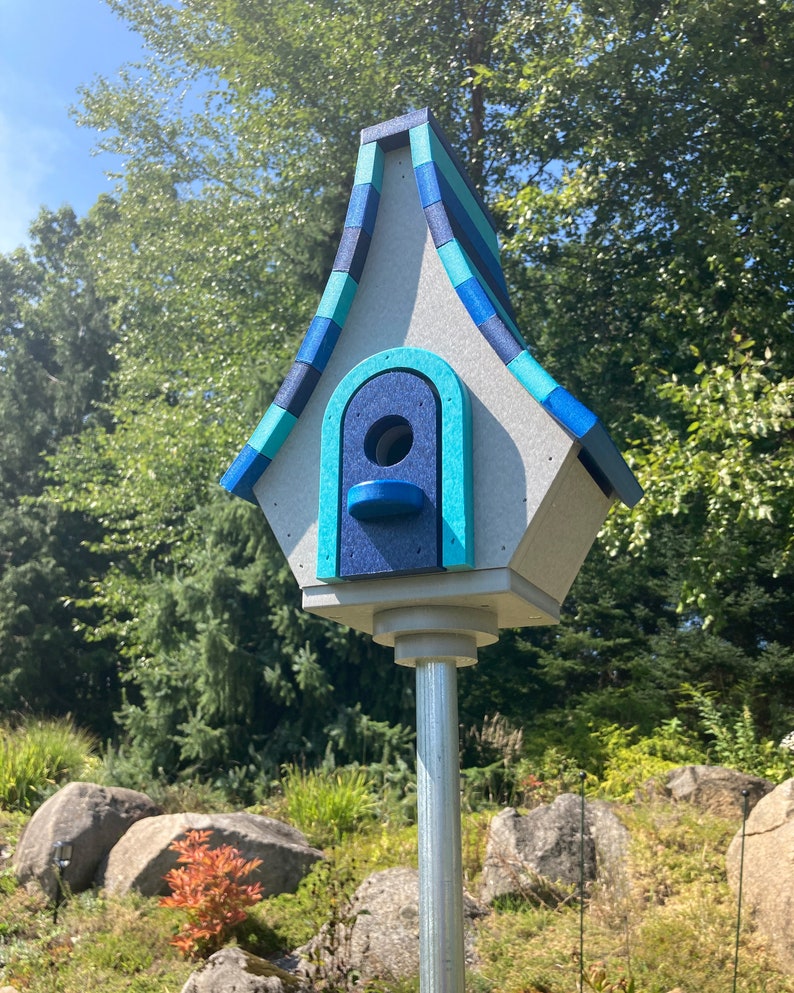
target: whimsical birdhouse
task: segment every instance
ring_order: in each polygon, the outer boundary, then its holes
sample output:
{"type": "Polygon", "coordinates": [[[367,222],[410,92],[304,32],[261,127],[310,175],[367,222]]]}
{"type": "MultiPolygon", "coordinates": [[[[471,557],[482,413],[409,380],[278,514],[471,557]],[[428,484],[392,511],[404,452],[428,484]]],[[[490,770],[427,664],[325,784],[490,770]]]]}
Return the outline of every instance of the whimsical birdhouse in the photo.
{"type": "MultiPolygon", "coordinates": [[[[494,225],[488,211],[429,111],[424,110],[364,130],[345,224],[333,270],[293,366],[257,428],[221,481],[229,491],[261,506],[301,588],[304,608],[373,635],[382,643],[395,644],[397,661],[412,663],[410,632],[437,628],[464,632],[476,646],[495,641],[500,628],[552,623],[613,501],[633,506],[641,496],[640,487],[597,418],[549,376],[530,353],[515,322],[501,267],[494,225]]],[[[476,661],[476,651],[461,649],[460,664],[476,661]]]]}

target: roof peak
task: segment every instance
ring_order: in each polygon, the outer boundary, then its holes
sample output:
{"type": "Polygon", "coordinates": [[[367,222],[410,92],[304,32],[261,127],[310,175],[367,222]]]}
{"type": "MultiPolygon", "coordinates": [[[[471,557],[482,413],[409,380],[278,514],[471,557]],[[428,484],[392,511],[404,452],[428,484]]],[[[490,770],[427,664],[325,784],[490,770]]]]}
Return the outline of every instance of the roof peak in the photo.
{"type": "Polygon", "coordinates": [[[353,188],[337,255],[317,312],[306,334],[294,364],[256,430],[221,481],[226,489],[254,503],[253,487],[288,436],[312,394],[339,339],[362,276],[378,212],[386,154],[408,146],[422,211],[436,250],[451,283],[473,323],[512,374],[553,419],[581,444],[581,462],[607,495],[615,495],[631,507],[641,498],[642,490],[598,418],[551,377],[531,355],[515,321],[501,265],[494,221],[465,169],[428,107],[363,129],[353,188]]]}

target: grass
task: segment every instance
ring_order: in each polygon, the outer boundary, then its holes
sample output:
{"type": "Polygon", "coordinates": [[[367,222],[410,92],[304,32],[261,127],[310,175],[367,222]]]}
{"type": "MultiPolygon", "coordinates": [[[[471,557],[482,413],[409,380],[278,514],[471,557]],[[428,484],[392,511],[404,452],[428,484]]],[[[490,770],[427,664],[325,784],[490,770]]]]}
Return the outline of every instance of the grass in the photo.
{"type": "Polygon", "coordinates": [[[51,908],[41,900],[18,890],[4,907],[1,915],[5,923],[15,920],[12,931],[5,935],[0,946],[4,966],[0,972],[3,981],[29,993],[73,993],[90,991],[144,993],[179,993],[194,966],[182,960],[168,942],[172,930],[170,915],[153,900],[132,897],[117,899],[82,893],[60,908],[58,922],[54,924],[51,908]]]}
{"type": "Polygon", "coordinates": [[[69,721],[49,719],[45,720],[28,720],[19,725],[0,724],[0,808],[11,810],[34,810],[57,785],[71,779],[77,779],[91,766],[95,742],[89,734],[76,728],[69,721]]]}
{"type": "MultiPolygon", "coordinates": [[[[724,854],[738,824],[659,800],[621,805],[617,810],[631,832],[630,886],[620,893],[596,887],[584,913],[585,989],[605,993],[731,993],[737,904],[725,881],[724,854]]],[[[0,871],[0,986],[8,982],[24,993],[179,993],[192,968],[168,943],[178,924],[173,912],[141,897],[111,898],[92,893],[78,895],[61,907],[57,926],[45,901],[17,887],[7,869],[0,871]]],[[[296,891],[257,903],[238,933],[238,942],[258,954],[275,955],[303,945],[368,874],[385,867],[416,864],[416,827],[378,823],[366,818],[348,831],[296,891]]],[[[575,902],[554,910],[506,900],[478,924],[479,967],[466,975],[469,993],[577,993],[579,978],[579,911],[575,902]]],[[[737,993],[794,993],[794,979],[780,974],[747,916],[741,937],[737,993]]],[[[484,854],[488,812],[464,815],[463,839],[466,886],[475,894],[484,854]]],[[[0,811],[0,842],[12,846],[24,821],[20,815],[0,811]]],[[[404,993],[416,984],[376,985],[367,992],[404,993]]]]}
{"type": "Polygon", "coordinates": [[[375,816],[378,806],[374,783],[363,769],[346,767],[332,772],[317,770],[306,771],[294,766],[286,766],[281,781],[284,798],[284,811],[288,820],[304,833],[311,844],[321,848],[339,843],[344,836],[351,833],[359,825],[375,816]]]}

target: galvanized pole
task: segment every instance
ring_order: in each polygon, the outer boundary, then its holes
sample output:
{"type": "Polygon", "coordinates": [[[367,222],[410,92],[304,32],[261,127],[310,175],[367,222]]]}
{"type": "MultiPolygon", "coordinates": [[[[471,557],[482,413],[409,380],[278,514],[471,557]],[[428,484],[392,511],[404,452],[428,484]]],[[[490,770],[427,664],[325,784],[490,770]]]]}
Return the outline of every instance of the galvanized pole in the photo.
{"type": "Polygon", "coordinates": [[[417,709],[417,769],[420,943],[420,993],[464,993],[463,889],[461,841],[456,660],[447,658],[418,658],[416,666],[417,709]]]}
{"type": "Polygon", "coordinates": [[[472,606],[419,605],[385,610],[374,615],[374,635],[377,642],[394,646],[396,663],[416,668],[420,969],[420,993],[464,993],[463,875],[462,870],[457,689],[457,668],[477,663],[478,647],[496,642],[499,634],[495,612],[472,606]]]}

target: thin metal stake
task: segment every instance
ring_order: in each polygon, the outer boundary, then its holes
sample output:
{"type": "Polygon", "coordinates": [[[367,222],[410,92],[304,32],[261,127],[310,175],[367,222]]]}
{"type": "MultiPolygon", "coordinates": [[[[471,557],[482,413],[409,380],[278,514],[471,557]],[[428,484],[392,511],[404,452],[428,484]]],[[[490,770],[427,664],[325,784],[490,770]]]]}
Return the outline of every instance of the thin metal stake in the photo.
{"type": "Polygon", "coordinates": [[[739,949],[741,921],[743,874],[745,849],[746,824],[748,813],[748,804],[749,792],[746,788],[742,790],[743,802],[743,813],[738,890],[737,901],[738,906],[737,911],[737,917],[734,960],[733,979],[733,993],[736,993],[737,985],[739,949]]]}
{"type": "Polygon", "coordinates": [[[584,893],[585,881],[585,858],[584,854],[585,838],[585,782],[586,774],[583,770],[579,774],[580,780],[581,814],[580,837],[580,897],[579,920],[579,987],[580,993],[584,988],[584,903],[585,897],[584,893]]]}

